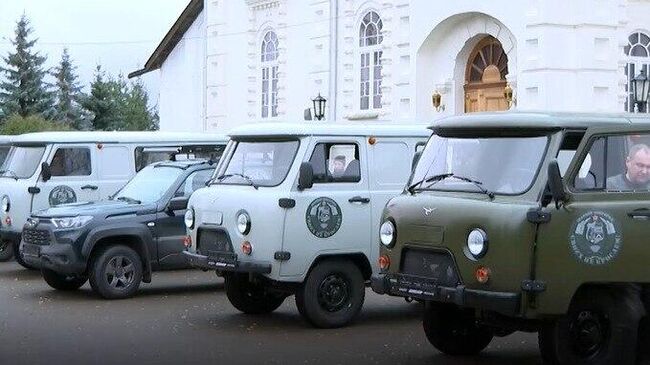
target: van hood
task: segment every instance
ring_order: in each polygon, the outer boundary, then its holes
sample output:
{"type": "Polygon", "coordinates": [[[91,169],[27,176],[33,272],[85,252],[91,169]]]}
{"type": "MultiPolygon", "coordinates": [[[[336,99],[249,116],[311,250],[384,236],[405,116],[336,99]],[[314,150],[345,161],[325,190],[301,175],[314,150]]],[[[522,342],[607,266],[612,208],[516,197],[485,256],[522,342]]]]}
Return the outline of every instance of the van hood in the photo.
{"type": "Polygon", "coordinates": [[[490,285],[491,290],[514,291],[520,290],[521,280],[529,276],[532,251],[537,227],[526,219],[528,211],[538,207],[538,203],[513,199],[509,197],[498,197],[493,201],[484,196],[476,194],[439,195],[435,194],[404,194],[390,200],[384,212],[384,220],[390,218],[396,223],[397,243],[393,251],[404,256],[404,247],[427,249],[435,249],[450,252],[455,260],[462,281],[469,288],[478,287],[474,274],[478,266],[486,266],[492,270],[490,285]],[[473,259],[465,247],[469,233],[478,228],[486,233],[488,241],[488,250],[483,258],[473,259]]]}
{"type": "MultiPolygon", "coordinates": [[[[282,249],[282,241],[286,211],[279,206],[279,199],[285,197],[284,191],[277,188],[265,188],[261,187],[257,191],[253,187],[243,186],[212,185],[211,187],[198,190],[191,196],[188,207],[195,210],[195,228],[189,232],[192,237],[193,249],[197,247],[198,230],[216,230],[225,231],[230,239],[234,251],[242,261],[268,262],[274,263],[274,253],[282,249]],[[246,212],[250,218],[251,225],[250,232],[245,236],[239,233],[237,226],[237,217],[241,212],[246,212]],[[249,241],[253,247],[252,255],[242,255],[241,245],[244,240],[249,241]]],[[[272,273],[279,274],[279,265],[273,265],[272,273]]]]}

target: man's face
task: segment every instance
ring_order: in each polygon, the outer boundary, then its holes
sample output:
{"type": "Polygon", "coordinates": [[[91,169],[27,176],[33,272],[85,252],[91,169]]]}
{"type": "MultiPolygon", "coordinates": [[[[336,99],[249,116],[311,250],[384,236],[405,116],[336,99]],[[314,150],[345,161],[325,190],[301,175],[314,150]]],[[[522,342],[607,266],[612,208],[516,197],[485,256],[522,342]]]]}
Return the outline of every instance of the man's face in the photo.
{"type": "Polygon", "coordinates": [[[345,164],[343,161],[339,160],[335,160],[334,163],[333,168],[333,172],[336,173],[342,173],[344,172],[345,164]]]}
{"type": "Polygon", "coordinates": [[[644,150],[640,150],[633,156],[627,158],[626,162],[627,172],[627,176],[630,182],[637,184],[642,184],[647,183],[650,179],[650,152],[644,150]]]}

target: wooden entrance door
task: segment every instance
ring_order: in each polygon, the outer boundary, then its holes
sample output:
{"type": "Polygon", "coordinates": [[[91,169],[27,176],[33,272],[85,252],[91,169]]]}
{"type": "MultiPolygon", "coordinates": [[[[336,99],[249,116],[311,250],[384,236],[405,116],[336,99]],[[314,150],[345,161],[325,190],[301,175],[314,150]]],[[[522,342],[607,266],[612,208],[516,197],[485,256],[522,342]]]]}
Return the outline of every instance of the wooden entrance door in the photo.
{"type": "Polygon", "coordinates": [[[504,95],[504,91],[506,84],[506,76],[508,72],[507,65],[508,63],[507,56],[503,50],[499,41],[492,37],[485,37],[477,46],[472,53],[470,57],[466,73],[465,94],[465,112],[499,111],[508,109],[508,103],[504,95]]]}

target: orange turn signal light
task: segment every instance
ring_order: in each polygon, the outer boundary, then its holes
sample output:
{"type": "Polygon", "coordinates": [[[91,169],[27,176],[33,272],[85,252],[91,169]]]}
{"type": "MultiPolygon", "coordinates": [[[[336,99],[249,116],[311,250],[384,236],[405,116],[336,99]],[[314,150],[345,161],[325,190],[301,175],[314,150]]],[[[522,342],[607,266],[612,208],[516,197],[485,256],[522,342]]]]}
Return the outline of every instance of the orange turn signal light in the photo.
{"type": "Polygon", "coordinates": [[[390,266],[390,258],[386,255],[381,255],[378,260],[379,266],[381,270],[387,270],[390,266]]]}
{"type": "Polygon", "coordinates": [[[247,255],[251,255],[253,249],[251,243],[248,241],[244,241],[242,244],[241,248],[243,253],[247,255]]]}
{"type": "Polygon", "coordinates": [[[187,248],[188,248],[192,245],[192,241],[191,236],[188,235],[183,238],[183,245],[187,248]]]}
{"type": "Polygon", "coordinates": [[[476,269],[475,275],[476,279],[479,283],[484,284],[488,282],[490,278],[491,272],[489,268],[482,266],[476,269]]]}

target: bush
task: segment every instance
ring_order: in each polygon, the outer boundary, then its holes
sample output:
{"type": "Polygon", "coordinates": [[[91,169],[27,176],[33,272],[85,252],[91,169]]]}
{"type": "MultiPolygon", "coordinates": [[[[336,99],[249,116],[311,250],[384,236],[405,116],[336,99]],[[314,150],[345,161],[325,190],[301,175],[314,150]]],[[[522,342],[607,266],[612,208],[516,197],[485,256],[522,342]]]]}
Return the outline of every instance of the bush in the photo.
{"type": "Polygon", "coordinates": [[[16,135],[26,133],[48,131],[66,131],[71,129],[65,125],[54,121],[50,121],[36,115],[32,115],[27,117],[22,117],[19,115],[15,114],[6,119],[6,120],[0,127],[0,134],[7,135],[16,135]]]}

